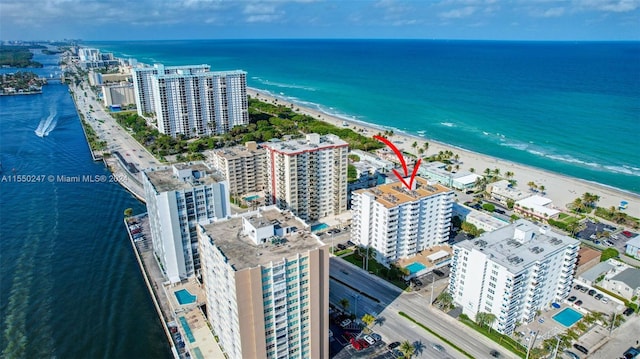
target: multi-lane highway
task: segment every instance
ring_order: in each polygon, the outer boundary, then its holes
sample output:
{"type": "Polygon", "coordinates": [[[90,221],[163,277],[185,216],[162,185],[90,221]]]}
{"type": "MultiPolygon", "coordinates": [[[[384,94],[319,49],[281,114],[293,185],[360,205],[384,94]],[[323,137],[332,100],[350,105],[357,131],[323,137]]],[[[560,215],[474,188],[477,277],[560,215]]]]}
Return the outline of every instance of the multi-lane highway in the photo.
{"type": "Polygon", "coordinates": [[[401,341],[420,342],[424,357],[433,358],[466,358],[465,356],[433,335],[398,314],[401,311],[438,333],[476,358],[488,358],[491,350],[496,350],[501,353],[503,358],[517,358],[513,354],[448,315],[429,305],[430,297],[419,292],[403,292],[398,288],[368,273],[337,257],[332,257],[330,264],[330,301],[339,307],[339,302],[343,297],[349,300],[349,311],[357,311],[357,316],[361,317],[367,313],[377,315],[380,323],[373,325],[373,330],[382,335],[386,342],[401,341]],[[431,347],[431,343],[436,343],[441,345],[445,348],[445,352],[439,352],[431,347]]]}

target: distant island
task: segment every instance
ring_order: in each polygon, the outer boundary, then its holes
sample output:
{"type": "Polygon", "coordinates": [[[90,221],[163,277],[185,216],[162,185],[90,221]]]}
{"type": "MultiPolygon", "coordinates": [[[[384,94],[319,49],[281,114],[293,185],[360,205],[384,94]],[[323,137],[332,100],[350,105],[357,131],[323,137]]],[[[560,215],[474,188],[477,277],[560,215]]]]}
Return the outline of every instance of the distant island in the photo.
{"type": "Polygon", "coordinates": [[[23,72],[19,71],[13,74],[2,74],[0,77],[0,95],[16,95],[37,94],[42,93],[42,86],[47,83],[46,79],[38,77],[38,75],[32,72],[23,72]]]}
{"type": "MultiPolygon", "coordinates": [[[[22,46],[2,45],[0,48],[0,66],[5,67],[28,68],[28,67],[35,68],[41,68],[44,66],[40,63],[32,60],[34,54],[29,50],[34,46],[22,46]]],[[[36,45],[36,47],[44,47],[40,45],[36,45]]]]}

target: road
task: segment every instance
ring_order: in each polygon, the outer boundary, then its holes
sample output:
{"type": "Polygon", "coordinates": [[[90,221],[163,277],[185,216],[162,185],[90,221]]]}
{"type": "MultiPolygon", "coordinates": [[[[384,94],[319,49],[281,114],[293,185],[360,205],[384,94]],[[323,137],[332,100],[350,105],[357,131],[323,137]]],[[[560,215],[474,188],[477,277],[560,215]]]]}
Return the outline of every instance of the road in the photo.
{"type": "Polygon", "coordinates": [[[340,299],[345,298],[349,299],[350,304],[348,308],[352,312],[357,311],[357,316],[362,317],[365,313],[378,314],[381,322],[373,325],[373,330],[381,335],[386,342],[409,340],[411,343],[418,342],[422,343],[423,353],[417,353],[416,357],[441,358],[449,357],[458,358],[466,357],[422,328],[414,324],[397,313],[401,311],[443,336],[476,358],[485,358],[489,356],[489,352],[494,349],[502,353],[502,358],[517,358],[515,356],[497,344],[442,312],[429,306],[430,298],[419,292],[405,292],[379,278],[375,277],[345,261],[333,256],[330,263],[330,301],[338,307],[340,299]],[[440,353],[431,348],[431,343],[438,343],[447,349],[444,353],[440,353]],[[347,283],[347,287],[339,282],[347,283]]]}

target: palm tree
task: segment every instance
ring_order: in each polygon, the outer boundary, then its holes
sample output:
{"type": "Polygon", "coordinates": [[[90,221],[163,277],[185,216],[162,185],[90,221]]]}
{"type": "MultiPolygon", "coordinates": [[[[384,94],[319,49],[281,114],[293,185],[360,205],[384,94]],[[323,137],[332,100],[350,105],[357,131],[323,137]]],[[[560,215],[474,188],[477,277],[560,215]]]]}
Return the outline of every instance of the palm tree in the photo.
{"type": "Polygon", "coordinates": [[[515,174],[511,171],[506,171],[505,173],[505,177],[508,179],[512,178],[514,175],[515,174]]]}
{"type": "Polygon", "coordinates": [[[475,168],[471,168],[468,170],[472,173],[475,173],[475,168]]]}
{"type": "Polygon", "coordinates": [[[545,186],[543,185],[541,185],[538,187],[540,191],[542,194],[543,196],[545,193],[545,186]]]}
{"type": "Polygon", "coordinates": [[[484,172],[486,176],[490,176],[491,174],[491,170],[488,168],[487,167],[484,171],[484,172]]]}
{"type": "Polygon", "coordinates": [[[530,187],[530,190],[534,191],[537,187],[538,186],[534,183],[536,182],[531,181],[526,184],[530,187]]]}
{"type": "Polygon", "coordinates": [[[493,174],[496,176],[499,176],[501,171],[499,170],[501,169],[496,168],[493,170],[493,174]]]}
{"type": "Polygon", "coordinates": [[[425,151],[428,150],[429,146],[429,143],[427,142],[426,141],[423,145],[423,147],[425,151]]]}
{"type": "Polygon", "coordinates": [[[570,205],[572,209],[573,209],[575,213],[579,213],[583,211],[584,211],[585,207],[585,202],[584,204],[581,198],[576,198],[570,205]]]}
{"type": "Polygon", "coordinates": [[[346,311],[349,306],[350,303],[348,299],[346,298],[342,298],[339,302],[340,306],[346,311]]]}
{"type": "Polygon", "coordinates": [[[438,302],[443,306],[441,307],[448,308],[453,302],[453,298],[449,292],[447,291],[443,291],[437,298],[438,302]]]}
{"type": "Polygon", "coordinates": [[[414,346],[407,340],[403,341],[405,342],[402,342],[399,348],[400,352],[402,352],[403,356],[406,358],[410,358],[414,354],[415,350],[414,346]]]}

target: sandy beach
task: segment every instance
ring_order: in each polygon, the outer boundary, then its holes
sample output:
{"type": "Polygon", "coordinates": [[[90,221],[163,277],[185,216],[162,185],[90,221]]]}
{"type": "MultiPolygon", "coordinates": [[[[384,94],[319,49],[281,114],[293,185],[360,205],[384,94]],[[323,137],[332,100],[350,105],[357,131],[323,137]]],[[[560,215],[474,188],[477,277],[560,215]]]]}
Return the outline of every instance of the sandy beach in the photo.
{"type": "MultiPolygon", "coordinates": [[[[473,167],[478,174],[482,174],[486,168],[493,169],[498,168],[501,174],[510,171],[514,173],[513,179],[517,180],[519,189],[528,190],[528,183],[532,181],[537,184],[545,187],[546,197],[552,199],[554,206],[560,209],[567,209],[566,205],[573,202],[575,198],[581,197],[583,193],[588,192],[600,196],[597,206],[608,208],[619,205],[621,200],[628,201],[628,208],[624,211],[633,217],[640,217],[640,195],[619,190],[607,186],[512,162],[455,147],[426,138],[400,133],[394,129],[394,135],[388,139],[399,148],[410,153],[416,153],[411,145],[417,141],[420,148],[426,142],[430,143],[428,149],[423,155],[424,157],[435,154],[441,151],[451,151],[460,156],[459,161],[462,162],[459,170],[468,170],[473,167]]],[[[277,98],[267,93],[254,88],[250,88],[246,91],[252,97],[276,104],[290,106],[299,113],[342,127],[346,122],[350,128],[355,129],[368,136],[372,136],[385,131],[382,127],[332,116],[322,112],[277,98]]],[[[389,130],[393,128],[385,128],[389,130]]]]}

